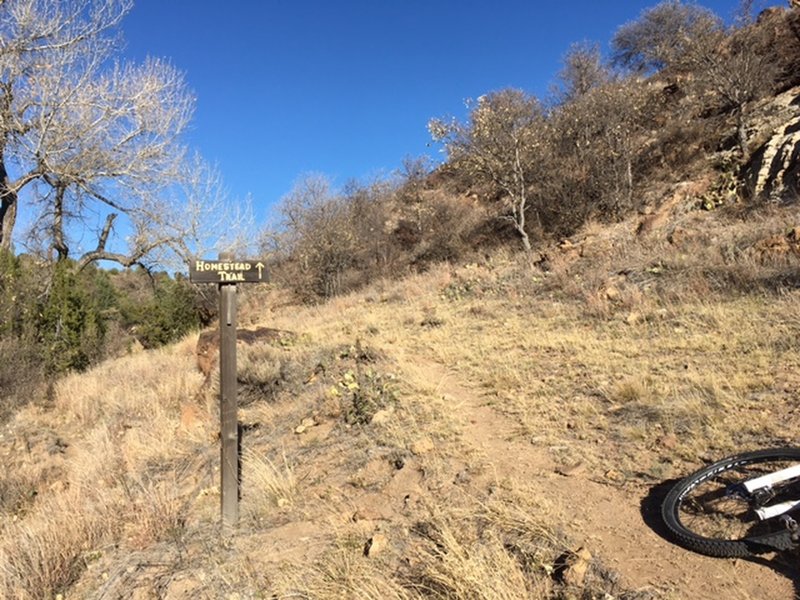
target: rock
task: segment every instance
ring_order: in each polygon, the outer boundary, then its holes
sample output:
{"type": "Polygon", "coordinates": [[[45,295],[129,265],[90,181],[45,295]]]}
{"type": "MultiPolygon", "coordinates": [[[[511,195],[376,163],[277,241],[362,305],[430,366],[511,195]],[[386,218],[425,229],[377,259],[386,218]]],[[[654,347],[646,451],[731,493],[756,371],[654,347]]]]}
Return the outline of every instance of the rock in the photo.
{"type": "Polygon", "coordinates": [[[377,425],[382,425],[388,423],[391,419],[394,414],[394,409],[392,408],[378,410],[372,417],[370,423],[377,425]]]}
{"type": "Polygon", "coordinates": [[[371,557],[381,553],[381,552],[385,551],[388,546],[388,539],[383,533],[376,533],[365,544],[363,552],[364,556],[371,557]]]}
{"type": "Polygon", "coordinates": [[[563,562],[559,569],[561,581],[567,586],[578,587],[583,587],[586,575],[592,559],[591,553],[585,547],[580,547],[575,552],[571,552],[562,557],[563,562]]]}
{"type": "Polygon", "coordinates": [[[413,454],[418,456],[427,454],[433,451],[435,448],[433,441],[428,438],[423,438],[418,440],[411,445],[410,449],[413,454]]]}
{"type": "MultiPolygon", "coordinates": [[[[743,171],[745,175],[746,191],[751,198],[763,199],[778,202],[794,198],[800,188],[800,129],[800,116],[795,111],[792,116],[782,122],[768,134],[769,138],[753,154],[743,171]]],[[[800,96],[800,88],[795,88],[775,98],[777,103],[787,104],[792,109],[800,96]]]]}
{"type": "Polygon", "coordinates": [[[560,249],[564,251],[568,251],[576,247],[575,246],[575,245],[571,240],[567,239],[563,239],[558,245],[560,249]]]}
{"type": "Polygon", "coordinates": [[[315,418],[311,417],[308,417],[303,419],[299,425],[294,429],[294,433],[299,434],[303,434],[311,428],[317,426],[318,424],[315,418]]]}
{"type": "Polygon", "coordinates": [[[618,288],[612,285],[605,288],[605,297],[612,302],[620,299],[622,294],[618,288]]]}
{"type": "Polygon", "coordinates": [[[661,437],[658,441],[659,446],[665,449],[670,450],[675,450],[679,444],[679,440],[677,436],[673,433],[668,433],[661,437]]]}
{"type": "Polygon", "coordinates": [[[563,465],[556,468],[556,473],[566,477],[574,476],[586,470],[586,465],[582,462],[578,462],[570,465],[563,465]]]}
{"type": "Polygon", "coordinates": [[[634,311],[627,316],[625,321],[629,325],[634,325],[643,321],[644,320],[642,314],[634,311]]]}

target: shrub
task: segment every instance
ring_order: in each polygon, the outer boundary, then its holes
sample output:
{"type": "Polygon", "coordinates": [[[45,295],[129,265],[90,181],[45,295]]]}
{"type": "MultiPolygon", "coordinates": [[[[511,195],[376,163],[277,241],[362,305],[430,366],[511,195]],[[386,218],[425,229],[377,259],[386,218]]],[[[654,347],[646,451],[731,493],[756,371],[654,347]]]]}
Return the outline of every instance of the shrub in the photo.
{"type": "Polygon", "coordinates": [[[200,326],[201,322],[197,306],[198,296],[193,287],[184,279],[171,277],[164,272],[153,277],[149,293],[128,294],[120,300],[123,323],[135,332],[135,336],[145,348],[156,348],[176,340],[200,326]]]}
{"type": "Polygon", "coordinates": [[[81,279],[74,271],[73,265],[67,261],[61,261],[54,266],[49,292],[42,304],[37,326],[44,353],[45,368],[51,372],[59,373],[71,370],[83,370],[101,355],[105,330],[105,324],[100,313],[103,307],[89,293],[81,279]]]}
{"type": "Polygon", "coordinates": [[[637,20],[626,24],[619,28],[611,42],[613,53],[613,61],[618,65],[639,73],[658,71],[675,63],[686,52],[687,45],[719,26],[720,20],[708,9],[692,4],[686,4],[678,0],[665,0],[655,6],[645,10],[637,20]]]}

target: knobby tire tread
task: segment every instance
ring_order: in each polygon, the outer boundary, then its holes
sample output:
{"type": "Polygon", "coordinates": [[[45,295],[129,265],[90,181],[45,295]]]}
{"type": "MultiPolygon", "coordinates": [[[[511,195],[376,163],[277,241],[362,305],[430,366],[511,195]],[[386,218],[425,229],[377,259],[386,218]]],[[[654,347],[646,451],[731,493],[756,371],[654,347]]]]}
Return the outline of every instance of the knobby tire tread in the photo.
{"type": "Polygon", "coordinates": [[[697,486],[715,476],[730,470],[738,466],[778,460],[800,462],[800,448],[784,447],[748,452],[728,457],[707,466],[682,479],[669,491],[662,504],[662,518],[673,539],[680,545],[690,550],[713,557],[746,557],[778,550],[790,550],[797,547],[791,539],[789,531],[780,531],[761,536],[747,537],[740,539],[719,539],[704,537],[693,532],[679,521],[679,511],[683,497],[697,486]]]}

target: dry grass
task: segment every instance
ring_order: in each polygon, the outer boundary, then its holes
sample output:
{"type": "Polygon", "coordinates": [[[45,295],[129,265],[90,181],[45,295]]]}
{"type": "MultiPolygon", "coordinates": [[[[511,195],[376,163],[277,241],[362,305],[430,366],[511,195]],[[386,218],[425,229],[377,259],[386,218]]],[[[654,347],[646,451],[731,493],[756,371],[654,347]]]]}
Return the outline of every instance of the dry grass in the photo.
{"type": "Polygon", "coordinates": [[[351,551],[340,550],[332,552],[311,568],[284,578],[276,584],[275,594],[282,598],[301,598],[317,600],[361,599],[370,600],[417,600],[419,596],[410,591],[387,575],[384,569],[377,567],[351,551]]]}
{"type": "Polygon", "coordinates": [[[133,549],[143,549],[163,541],[168,541],[180,544],[185,534],[189,503],[189,499],[184,491],[175,481],[145,482],[138,481],[129,485],[129,496],[127,507],[129,513],[126,517],[126,532],[123,534],[133,549]]]}
{"type": "Polygon", "coordinates": [[[96,546],[116,524],[111,513],[112,507],[104,505],[108,498],[104,498],[99,502],[90,498],[84,493],[71,492],[56,495],[39,504],[36,511],[24,519],[3,528],[0,546],[0,595],[5,598],[32,599],[49,599],[68,589],[79,577],[96,546]]]}
{"type": "Polygon", "coordinates": [[[136,354],[101,364],[86,374],[71,375],[58,382],[56,392],[56,412],[85,428],[100,423],[125,425],[142,420],[157,422],[159,417],[166,418],[178,410],[180,402],[194,395],[202,381],[202,375],[192,367],[192,356],[182,348],[183,343],[178,346],[136,354]]]}
{"type": "MultiPolygon", "coordinates": [[[[177,483],[174,477],[186,477],[178,466],[197,451],[191,436],[176,439],[179,423],[179,405],[194,396],[200,378],[189,367],[189,354],[179,345],[171,349],[126,357],[103,365],[83,375],[70,376],[57,384],[54,406],[47,413],[32,408],[17,414],[16,422],[28,451],[28,459],[36,464],[55,464],[63,475],[39,493],[34,502],[3,529],[0,556],[3,598],[53,598],[78,580],[92,558],[103,554],[102,546],[122,543],[135,550],[165,540],[175,542],[179,540],[186,516],[187,498],[186,482],[177,483]],[[48,443],[35,443],[27,432],[43,425],[57,428],[48,443]]],[[[18,438],[11,438],[12,448],[19,447],[18,438]]],[[[24,462],[15,467],[27,468],[24,462]]]]}
{"type": "Polygon", "coordinates": [[[193,368],[193,337],[167,349],[125,357],[56,383],[52,407],[21,409],[0,437],[0,450],[8,468],[1,490],[0,595],[11,598],[52,598],[61,592],[90,598],[102,588],[168,598],[266,597],[335,598],[482,598],[651,597],[626,591],[596,556],[591,562],[582,591],[568,590],[557,578],[559,556],[592,541],[575,516],[545,495],[557,467],[584,464],[586,471],[574,481],[617,490],[638,502],[646,486],[686,472],[704,457],[717,457],[739,449],[792,442],[800,420],[795,391],[800,387],[800,293],[775,282],[791,280],[794,262],[760,264],[746,251],[763,232],[777,231],[782,218],[759,222],[753,236],[735,223],[716,233],[721,244],[713,257],[699,255],[701,243],[681,248],[658,237],[636,241],[630,224],[591,230],[581,255],[552,259],[549,274],[502,252],[470,266],[435,266],[430,271],[339,298],[325,305],[274,310],[267,323],[245,314],[245,321],[297,332],[289,344],[258,344],[242,350],[239,375],[243,392],[243,525],[230,539],[218,534],[216,397],[200,391],[204,377],[193,368]],[[364,543],[378,533],[388,545],[380,554],[363,556],[364,543]],[[120,574],[115,582],[102,583],[101,573],[120,574]]]}
{"type": "Polygon", "coordinates": [[[243,498],[245,509],[257,520],[266,515],[274,514],[275,510],[292,506],[296,502],[298,493],[296,476],[292,467],[289,463],[285,453],[282,454],[280,463],[278,464],[254,451],[248,449],[243,452],[242,467],[242,475],[244,494],[243,498]]]}

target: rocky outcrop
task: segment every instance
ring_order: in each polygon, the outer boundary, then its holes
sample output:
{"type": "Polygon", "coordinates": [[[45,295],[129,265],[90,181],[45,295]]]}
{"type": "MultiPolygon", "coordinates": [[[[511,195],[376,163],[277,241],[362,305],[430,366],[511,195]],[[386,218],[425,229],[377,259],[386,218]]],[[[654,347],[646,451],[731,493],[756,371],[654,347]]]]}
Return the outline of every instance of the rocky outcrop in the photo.
{"type": "Polygon", "coordinates": [[[765,134],[766,140],[753,154],[744,171],[747,193],[752,198],[780,202],[797,200],[800,196],[800,88],[795,88],[774,99],[782,110],[784,117],[779,124],[765,134]]]}

